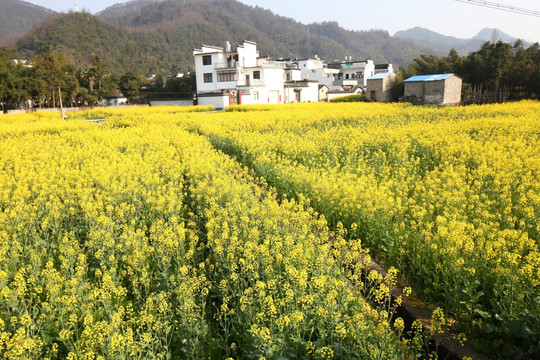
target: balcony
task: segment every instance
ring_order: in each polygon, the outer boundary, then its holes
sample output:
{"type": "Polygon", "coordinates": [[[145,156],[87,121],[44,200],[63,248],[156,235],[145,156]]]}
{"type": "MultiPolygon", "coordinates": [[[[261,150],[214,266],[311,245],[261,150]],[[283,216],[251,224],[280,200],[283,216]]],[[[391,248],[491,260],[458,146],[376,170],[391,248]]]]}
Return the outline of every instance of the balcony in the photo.
{"type": "Polygon", "coordinates": [[[285,69],[286,68],[290,68],[290,64],[289,62],[281,61],[273,61],[262,59],[258,59],[257,62],[257,67],[274,68],[281,68],[285,69]]]}
{"type": "Polygon", "coordinates": [[[353,63],[347,63],[341,64],[341,68],[342,70],[347,69],[356,69],[365,68],[367,64],[366,62],[357,62],[353,63]]]}
{"type": "Polygon", "coordinates": [[[219,69],[233,69],[237,68],[238,65],[239,67],[239,62],[235,60],[231,60],[226,62],[220,63],[215,63],[214,67],[216,70],[219,69]]]}
{"type": "Polygon", "coordinates": [[[248,81],[242,80],[237,82],[237,86],[254,87],[261,87],[265,86],[265,82],[262,80],[256,79],[252,80],[254,79],[248,81]]]}
{"type": "Polygon", "coordinates": [[[333,86],[357,86],[359,83],[363,84],[363,78],[357,78],[355,79],[343,79],[335,80],[332,82],[333,86]]]}

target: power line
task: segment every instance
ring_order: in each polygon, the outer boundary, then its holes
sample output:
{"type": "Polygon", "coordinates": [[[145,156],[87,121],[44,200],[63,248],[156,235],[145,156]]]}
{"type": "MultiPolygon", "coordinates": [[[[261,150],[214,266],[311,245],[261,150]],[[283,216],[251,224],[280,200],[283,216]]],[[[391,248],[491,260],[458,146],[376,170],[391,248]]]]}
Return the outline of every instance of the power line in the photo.
{"type": "Polygon", "coordinates": [[[455,0],[459,2],[471,4],[483,7],[495,9],[514,13],[531,16],[540,17],[540,12],[538,11],[531,10],[513,6],[507,5],[502,4],[489,1],[475,0],[455,0]]]}

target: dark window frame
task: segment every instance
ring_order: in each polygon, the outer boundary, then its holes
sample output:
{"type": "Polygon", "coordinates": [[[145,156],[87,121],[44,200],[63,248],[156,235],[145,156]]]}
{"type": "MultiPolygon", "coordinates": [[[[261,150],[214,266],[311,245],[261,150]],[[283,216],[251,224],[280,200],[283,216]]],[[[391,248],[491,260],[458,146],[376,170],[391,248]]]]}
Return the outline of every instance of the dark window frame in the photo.
{"type": "Polygon", "coordinates": [[[213,74],[211,73],[204,73],[203,75],[203,79],[204,83],[213,83],[213,74]]]}
{"type": "Polygon", "coordinates": [[[218,74],[218,82],[224,82],[237,81],[238,79],[238,73],[235,71],[237,70],[228,70],[224,71],[219,71],[218,74]]]}

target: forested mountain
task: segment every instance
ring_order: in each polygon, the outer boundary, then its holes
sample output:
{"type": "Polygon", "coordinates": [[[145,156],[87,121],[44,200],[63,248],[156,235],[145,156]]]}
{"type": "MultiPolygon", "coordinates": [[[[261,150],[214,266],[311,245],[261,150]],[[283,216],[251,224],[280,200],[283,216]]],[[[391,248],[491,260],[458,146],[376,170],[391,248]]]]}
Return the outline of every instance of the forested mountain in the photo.
{"type": "Polygon", "coordinates": [[[21,55],[29,58],[37,54],[48,44],[53,50],[62,50],[79,62],[88,63],[96,53],[110,66],[111,70],[119,72],[136,71],[147,75],[153,73],[171,73],[193,69],[192,49],[202,44],[221,45],[225,39],[237,44],[245,39],[257,42],[261,54],[277,58],[311,57],[316,54],[325,59],[342,59],[346,56],[351,56],[355,59],[373,58],[376,62],[393,62],[397,65],[406,65],[421,54],[438,52],[400,39],[394,39],[386,31],[351,31],[343,29],[335,23],[327,23],[304,25],[290,18],[275,15],[271,11],[245,5],[235,0],[140,0],[112,7],[100,13],[100,18],[88,14],[74,13],[58,15],[45,21],[18,41],[18,50],[21,55]]]}
{"type": "Polygon", "coordinates": [[[24,1],[14,0],[0,0],[0,44],[3,44],[11,38],[27,32],[33,27],[54,13],[54,11],[24,1]]]}
{"type": "Polygon", "coordinates": [[[514,43],[517,39],[499,30],[491,28],[482,29],[478,34],[471,38],[463,39],[450,36],[446,36],[428,29],[419,27],[415,27],[410,29],[397,32],[394,37],[411,41],[419,45],[431,48],[447,53],[452,49],[456,50],[461,55],[467,55],[472,52],[477,51],[481,48],[484,43],[488,41],[493,42],[500,40],[506,43],[514,43]]]}
{"type": "Polygon", "coordinates": [[[138,71],[144,74],[153,71],[158,71],[162,68],[172,68],[174,63],[163,35],[157,32],[130,32],[105,22],[94,16],[84,13],[70,13],[68,14],[60,14],[48,18],[37,27],[18,41],[17,46],[20,57],[31,59],[47,47],[54,51],[62,51],[78,65],[89,65],[96,54],[100,56],[113,72],[122,73],[129,71],[138,71]]]}
{"type": "Polygon", "coordinates": [[[151,31],[158,29],[177,41],[187,41],[193,46],[198,46],[202,43],[213,44],[220,44],[225,40],[239,42],[245,39],[256,41],[261,53],[275,57],[308,57],[316,54],[325,59],[342,59],[346,56],[362,59],[371,57],[378,62],[392,62],[402,65],[406,65],[421,53],[434,53],[430,48],[413,45],[400,39],[394,39],[385,31],[349,31],[339,27],[337,23],[302,24],[290,18],[277,15],[259,7],[251,7],[234,0],[182,0],[156,1],[142,0],[138,2],[132,2],[108,11],[100,12],[99,16],[114,24],[142,31],[151,31]],[[126,9],[120,17],[113,14],[122,8],[126,9]],[[142,7],[133,6],[134,3],[151,3],[142,7]]]}
{"type": "Polygon", "coordinates": [[[124,3],[119,3],[111,6],[95,14],[99,17],[105,20],[112,18],[119,18],[128,14],[134,11],[139,11],[142,7],[155,2],[164,1],[166,0],[134,0],[124,3]]]}

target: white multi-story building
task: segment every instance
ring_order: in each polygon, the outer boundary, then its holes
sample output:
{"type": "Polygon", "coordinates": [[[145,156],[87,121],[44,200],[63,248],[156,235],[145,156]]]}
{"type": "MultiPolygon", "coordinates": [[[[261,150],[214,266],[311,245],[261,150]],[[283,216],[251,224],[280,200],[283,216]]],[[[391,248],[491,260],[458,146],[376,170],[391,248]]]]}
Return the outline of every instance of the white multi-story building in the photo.
{"type": "Polygon", "coordinates": [[[391,63],[387,64],[375,64],[371,58],[364,61],[352,61],[351,56],[347,60],[340,62],[334,62],[325,66],[332,69],[339,72],[338,73],[330,88],[334,94],[337,90],[348,92],[365,92],[367,85],[367,79],[375,74],[382,73],[393,73],[393,67],[391,63]]]}
{"type": "Polygon", "coordinates": [[[338,79],[334,83],[334,85],[342,86],[344,88],[350,88],[359,87],[365,89],[367,83],[367,79],[372,76],[375,72],[375,65],[372,59],[368,59],[364,61],[352,61],[350,60],[339,64],[340,69],[340,73],[338,75],[338,79]]]}
{"type": "Polygon", "coordinates": [[[254,42],[245,41],[233,51],[229,42],[225,42],[225,47],[219,47],[204,45],[199,49],[194,49],[197,90],[197,97],[199,105],[213,105],[217,108],[222,108],[234,104],[274,104],[301,101],[318,101],[318,83],[302,79],[301,72],[296,65],[288,61],[274,61],[268,58],[260,58],[254,42]]]}
{"type": "Polygon", "coordinates": [[[331,90],[336,90],[341,89],[341,85],[334,85],[334,81],[336,81],[340,72],[340,69],[328,67],[326,63],[315,55],[315,59],[310,59],[294,60],[301,72],[302,79],[310,80],[314,80],[318,81],[320,85],[325,85],[331,90]]]}

